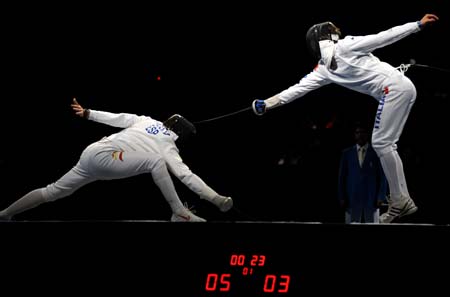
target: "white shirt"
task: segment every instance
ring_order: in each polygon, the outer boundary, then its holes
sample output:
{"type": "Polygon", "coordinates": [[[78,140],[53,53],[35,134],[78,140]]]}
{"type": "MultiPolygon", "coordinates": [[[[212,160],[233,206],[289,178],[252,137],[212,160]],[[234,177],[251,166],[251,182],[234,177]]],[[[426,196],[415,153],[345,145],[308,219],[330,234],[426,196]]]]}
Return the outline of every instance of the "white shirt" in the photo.
{"type": "Polygon", "coordinates": [[[357,150],[358,156],[360,167],[362,167],[365,157],[368,147],[368,143],[364,144],[366,145],[361,146],[357,144],[357,150]]]}

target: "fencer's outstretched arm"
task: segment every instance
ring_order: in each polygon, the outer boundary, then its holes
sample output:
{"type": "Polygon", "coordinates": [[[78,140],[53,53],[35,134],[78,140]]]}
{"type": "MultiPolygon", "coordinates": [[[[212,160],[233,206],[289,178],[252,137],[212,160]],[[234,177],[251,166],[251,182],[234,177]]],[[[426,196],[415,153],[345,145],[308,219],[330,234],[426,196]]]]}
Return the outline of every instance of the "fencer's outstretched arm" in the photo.
{"type": "Polygon", "coordinates": [[[147,116],[139,116],[134,114],[124,113],[112,113],[103,111],[99,111],[83,108],[77,101],[75,97],[70,107],[74,110],[76,115],[90,120],[109,125],[114,127],[125,128],[129,127],[138,122],[150,118],[147,116]]]}
{"type": "MultiPolygon", "coordinates": [[[[425,14],[420,21],[412,22],[399,26],[394,27],[390,29],[377,34],[362,36],[348,36],[339,43],[344,54],[353,54],[358,57],[361,54],[367,54],[374,50],[395,42],[409,35],[422,29],[423,27],[439,20],[437,16],[433,14],[425,14]]],[[[257,99],[252,102],[252,108],[255,114],[259,115],[263,115],[269,110],[290,102],[305,95],[309,92],[332,82],[328,76],[320,73],[316,68],[311,72],[300,80],[300,82],[277,94],[265,100],[257,99]]]]}
{"type": "Polygon", "coordinates": [[[427,14],[419,21],[406,23],[406,24],[394,27],[390,29],[375,34],[363,36],[347,36],[351,42],[345,42],[348,39],[344,39],[344,42],[348,47],[351,51],[356,52],[369,53],[379,48],[381,48],[394,43],[412,34],[421,30],[425,26],[429,25],[429,24],[438,20],[438,17],[432,14],[427,14]]]}
{"type": "MultiPolygon", "coordinates": [[[[180,155],[179,156],[178,148],[174,147],[169,150],[165,152],[165,157],[170,171],[183,183],[191,190],[197,194],[203,199],[212,199],[219,195],[219,194],[206,184],[202,179],[192,172],[188,166],[184,163],[180,155]]],[[[100,112],[104,118],[106,114],[107,115],[116,116],[124,114],[116,114],[104,112],[96,111],[90,111],[84,108],[77,102],[75,97],[71,105],[76,115],[84,118],[88,117],[97,116],[100,112]]],[[[125,114],[135,119],[143,118],[130,114],[125,114]]]]}
{"type": "Polygon", "coordinates": [[[185,164],[180,156],[177,147],[172,147],[169,151],[165,151],[165,159],[168,166],[169,171],[173,174],[184,184],[192,191],[198,195],[202,199],[209,201],[215,205],[223,212],[230,210],[233,206],[233,201],[231,197],[223,196],[219,194],[203,181],[203,179],[198,176],[191,171],[189,167],[185,164]]]}
{"type": "Polygon", "coordinates": [[[212,199],[218,195],[218,193],[205,183],[200,177],[193,173],[187,165],[183,161],[179,153],[177,148],[173,148],[165,152],[165,159],[167,163],[169,169],[171,173],[175,176],[192,191],[198,195],[203,199],[212,199]]]}
{"type": "Polygon", "coordinates": [[[258,99],[253,101],[252,106],[254,112],[258,115],[262,115],[267,111],[271,109],[275,108],[288,103],[305,95],[310,92],[323,86],[331,83],[327,78],[320,74],[314,70],[302,78],[298,83],[279,93],[275,95],[264,100],[258,99]]]}

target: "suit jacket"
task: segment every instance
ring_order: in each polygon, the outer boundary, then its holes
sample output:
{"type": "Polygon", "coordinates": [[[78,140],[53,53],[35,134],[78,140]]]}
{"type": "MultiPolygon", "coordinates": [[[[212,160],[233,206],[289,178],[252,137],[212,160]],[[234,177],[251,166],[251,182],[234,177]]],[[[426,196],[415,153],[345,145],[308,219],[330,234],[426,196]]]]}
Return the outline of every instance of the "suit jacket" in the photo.
{"type": "Polygon", "coordinates": [[[378,200],[386,201],[387,183],[379,158],[369,143],[362,166],[360,166],[358,157],[357,146],[355,145],[343,150],[340,162],[339,173],[338,193],[339,199],[345,201],[346,209],[351,215],[351,222],[361,222],[362,215],[367,219],[374,215],[378,208],[377,203],[378,200]]]}

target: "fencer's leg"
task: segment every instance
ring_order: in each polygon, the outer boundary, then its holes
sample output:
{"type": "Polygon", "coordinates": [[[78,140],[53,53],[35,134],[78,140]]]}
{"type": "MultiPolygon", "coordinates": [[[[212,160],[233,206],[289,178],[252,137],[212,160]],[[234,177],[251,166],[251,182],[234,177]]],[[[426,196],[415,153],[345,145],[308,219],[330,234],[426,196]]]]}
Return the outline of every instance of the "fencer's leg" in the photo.
{"type": "Polygon", "coordinates": [[[175,219],[178,221],[197,221],[202,222],[206,220],[193,214],[185,208],[178,195],[168,170],[164,159],[158,154],[147,152],[119,152],[108,153],[111,157],[103,158],[103,162],[96,163],[96,168],[92,168],[90,169],[95,170],[102,179],[113,179],[129,177],[145,173],[151,173],[153,180],[160,190],[163,196],[168,203],[174,215],[179,215],[181,219],[175,219]]]}
{"type": "Polygon", "coordinates": [[[410,80],[403,76],[399,76],[389,92],[390,87],[386,87],[384,95],[380,101],[375,121],[372,137],[372,145],[378,155],[390,189],[390,198],[388,211],[380,216],[380,223],[390,223],[397,218],[414,213],[417,209],[416,205],[409,195],[402,162],[397,151],[397,143],[416,98],[416,89],[410,80]]]}
{"type": "Polygon", "coordinates": [[[380,159],[382,167],[387,179],[390,191],[390,195],[391,201],[396,201],[404,197],[409,197],[407,185],[402,162],[397,150],[397,143],[401,135],[412,107],[415,102],[417,93],[415,87],[411,81],[403,75],[399,75],[397,78],[393,78],[394,84],[386,87],[383,97],[381,98],[376,117],[372,137],[372,145],[380,159]]]}
{"type": "Polygon", "coordinates": [[[382,166],[387,180],[389,185],[390,191],[390,195],[391,199],[396,200],[400,199],[401,196],[405,197],[409,197],[409,194],[406,182],[402,161],[396,149],[395,151],[391,151],[380,156],[380,162],[382,166]]]}
{"type": "Polygon", "coordinates": [[[398,218],[415,213],[418,209],[413,200],[408,193],[404,176],[402,164],[400,158],[396,159],[395,156],[398,155],[397,151],[392,151],[381,156],[380,160],[390,187],[394,188],[390,190],[391,196],[389,200],[389,206],[387,211],[380,216],[379,221],[381,223],[391,223],[398,218]]]}
{"type": "Polygon", "coordinates": [[[161,159],[161,162],[159,162],[152,171],[152,176],[155,183],[159,188],[166,200],[169,204],[172,210],[173,214],[170,221],[186,221],[205,222],[206,220],[193,214],[190,210],[186,209],[179,198],[173,183],[166,166],[165,161],[161,159]]]}
{"type": "Polygon", "coordinates": [[[2,211],[0,211],[0,220],[11,220],[14,215],[35,207],[45,202],[43,194],[43,190],[46,188],[36,189],[31,191],[2,211]]]}
{"type": "Polygon", "coordinates": [[[94,157],[103,160],[100,162],[93,161],[90,168],[93,171],[102,179],[120,179],[147,173],[151,173],[153,180],[160,190],[173,212],[177,212],[179,210],[184,208],[183,204],[178,196],[166,166],[165,162],[161,156],[157,154],[149,152],[129,152],[115,151],[113,152],[107,152],[100,154],[94,157]]]}
{"type": "Polygon", "coordinates": [[[155,183],[158,187],[171,208],[173,214],[170,221],[176,221],[183,222],[181,221],[198,222],[205,222],[206,220],[193,214],[190,210],[186,209],[182,203],[177,193],[173,182],[168,171],[165,161],[161,156],[156,155],[146,162],[151,171],[152,176],[155,183]]]}
{"type": "Polygon", "coordinates": [[[184,209],[184,207],[177,193],[173,182],[167,169],[165,162],[162,157],[159,156],[152,162],[151,167],[151,174],[153,179],[155,183],[158,187],[168,203],[173,213],[177,213],[184,209]]]}
{"type": "Polygon", "coordinates": [[[79,163],[57,181],[51,184],[46,187],[33,190],[23,196],[8,207],[0,212],[0,219],[9,220],[15,215],[36,207],[43,203],[53,201],[68,196],[82,186],[92,181],[93,179],[89,177],[85,171],[81,168],[79,163]]]}
{"type": "Polygon", "coordinates": [[[193,214],[191,211],[184,207],[177,193],[173,182],[168,171],[165,161],[161,156],[156,156],[148,162],[150,165],[152,177],[155,183],[158,187],[166,200],[168,202],[173,214],[170,221],[176,221],[180,222],[184,221],[193,222],[205,222],[206,220],[193,214]]]}

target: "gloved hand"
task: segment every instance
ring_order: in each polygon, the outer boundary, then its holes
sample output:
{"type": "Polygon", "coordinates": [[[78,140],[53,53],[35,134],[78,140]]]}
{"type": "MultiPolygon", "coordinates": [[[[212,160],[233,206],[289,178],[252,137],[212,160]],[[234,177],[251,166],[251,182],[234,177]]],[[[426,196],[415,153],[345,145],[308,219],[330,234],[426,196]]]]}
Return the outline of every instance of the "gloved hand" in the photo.
{"type": "Polygon", "coordinates": [[[253,110],[256,115],[263,115],[266,111],[266,105],[264,101],[265,100],[257,99],[252,102],[252,106],[253,110]]]}

